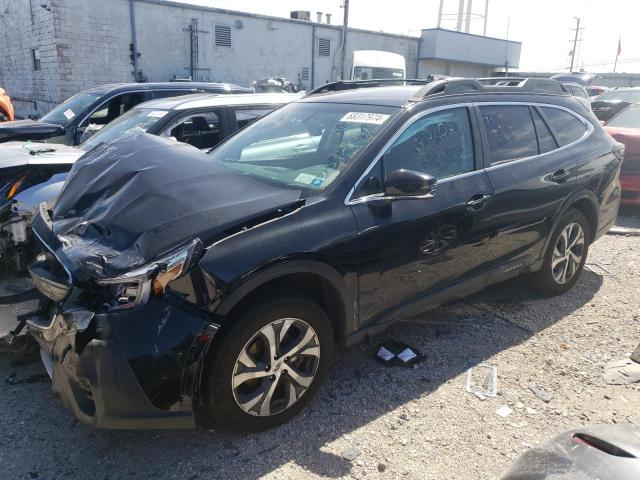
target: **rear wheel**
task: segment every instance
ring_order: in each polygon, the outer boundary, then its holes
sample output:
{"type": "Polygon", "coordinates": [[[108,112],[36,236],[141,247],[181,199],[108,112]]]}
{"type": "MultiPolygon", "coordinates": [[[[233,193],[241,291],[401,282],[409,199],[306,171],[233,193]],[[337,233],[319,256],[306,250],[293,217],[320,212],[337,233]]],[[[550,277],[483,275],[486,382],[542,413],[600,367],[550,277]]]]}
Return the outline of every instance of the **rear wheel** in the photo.
{"type": "Polygon", "coordinates": [[[9,117],[2,111],[0,111],[0,123],[9,121],[9,117]]]}
{"type": "Polygon", "coordinates": [[[531,277],[531,284],[534,289],[543,294],[550,296],[562,294],[572,288],[578,280],[584,266],[588,252],[590,235],[589,224],[583,213],[576,209],[570,209],[559,224],[554,232],[545,254],[543,267],[531,277]]]}
{"type": "Polygon", "coordinates": [[[250,431],[256,431],[271,428],[283,423],[294,417],[311,399],[328,373],[334,348],[331,324],[324,311],[313,301],[305,297],[285,297],[264,303],[246,312],[212,347],[212,354],[209,360],[207,380],[207,409],[214,420],[225,427],[250,431]]]}

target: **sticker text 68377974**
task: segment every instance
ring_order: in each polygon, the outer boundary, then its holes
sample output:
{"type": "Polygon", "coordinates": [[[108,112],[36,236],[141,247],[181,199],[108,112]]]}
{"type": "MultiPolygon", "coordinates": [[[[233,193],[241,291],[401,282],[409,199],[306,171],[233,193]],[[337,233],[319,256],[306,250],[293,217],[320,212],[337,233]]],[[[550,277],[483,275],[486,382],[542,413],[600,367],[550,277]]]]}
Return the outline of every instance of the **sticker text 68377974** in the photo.
{"type": "Polygon", "coordinates": [[[377,124],[379,125],[383,123],[389,118],[389,114],[385,114],[362,112],[349,112],[341,118],[340,122],[353,122],[358,123],[377,124]]]}

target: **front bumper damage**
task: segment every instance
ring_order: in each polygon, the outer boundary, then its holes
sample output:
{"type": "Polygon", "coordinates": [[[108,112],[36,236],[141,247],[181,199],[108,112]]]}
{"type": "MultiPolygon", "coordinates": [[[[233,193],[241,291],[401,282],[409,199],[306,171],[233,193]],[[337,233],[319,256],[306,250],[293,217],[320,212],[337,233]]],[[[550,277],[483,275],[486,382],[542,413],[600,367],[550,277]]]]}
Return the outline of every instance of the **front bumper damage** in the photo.
{"type": "Polygon", "coordinates": [[[52,379],[53,389],[79,420],[97,428],[116,429],[165,429],[194,428],[193,402],[198,400],[204,358],[218,326],[159,299],[134,310],[95,314],[88,310],[66,303],[60,307],[51,307],[47,313],[51,320],[45,320],[46,316],[36,317],[28,321],[28,328],[40,346],[43,363],[52,379]],[[149,323],[145,336],[127,335],[122,327],[126,325],[141,334],[142,320],[149,323]]]}

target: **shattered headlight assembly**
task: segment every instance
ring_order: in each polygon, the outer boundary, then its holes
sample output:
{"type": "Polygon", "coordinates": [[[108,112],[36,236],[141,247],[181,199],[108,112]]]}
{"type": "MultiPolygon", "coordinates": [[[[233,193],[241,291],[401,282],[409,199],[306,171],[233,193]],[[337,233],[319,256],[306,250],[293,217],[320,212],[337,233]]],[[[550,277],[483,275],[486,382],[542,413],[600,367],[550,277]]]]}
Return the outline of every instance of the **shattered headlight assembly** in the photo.
{"type": "Polygon", "coordinates": [[[187,274],[199,259],[204,249],[202,242],[198,239],[194,239],[189,243],[177,248],[148,264],[119,276],[96,281],[99,285],[109,288],[111,296],[116,301],[115,308],[131,308],[147,302],[150,298],[163,296],[169,283],[187,274]]]}

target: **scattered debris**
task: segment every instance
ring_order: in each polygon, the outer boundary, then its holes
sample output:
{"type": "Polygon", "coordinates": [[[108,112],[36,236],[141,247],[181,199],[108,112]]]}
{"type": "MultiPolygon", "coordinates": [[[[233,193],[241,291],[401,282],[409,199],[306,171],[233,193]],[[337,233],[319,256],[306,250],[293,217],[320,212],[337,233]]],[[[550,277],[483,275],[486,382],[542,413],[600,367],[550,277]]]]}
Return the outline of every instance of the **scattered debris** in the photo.
{"type": "Polygon", "coordinates": [[[5,382],[6,384],[15,385],[25,383],[43,383],[50,382],[49,376],[45,374],[37,374],[26,377],[22,379],[17,379],[17,375],[14,371],[13,373],[6,377],[5,382]]]}
{"type": "Polygon", "coordinates": [[[535,409],[530,407],[526,407],[526,410],[525,410],[528,415],[534,415],[538,414],[538,411],[535,409]]]}
{"type": "Polygon", "coordinates": [[[351,462],[361,455],[362,452],[356,448],[352,447],[348,447],[341,453],[341,457],[346,460],[350,462],[351,462]]]}
{"type": "Polygon", "coordinates": [[[611,385],[622,385],[636,383],[640,382],[640,364],[630,359],[624,359],[611,361],[606,364],[603,377],[604,383],[611,385]]]}
{"type": "Polygon", "coordinates": [[[418,363],[425,361],[426,357],[406,344],[401,342],[390,340],[379,345],[375,358],[382,363],[388,366],[400,366],[413,367],[418,363]]]}
{"type": "Polygon", "coordinates": [[[495,413],[504,418],[508,417],[513,411],[512,408],[506,405],[504,405],[499,408],[495,410],[495,413]]]}
{"type": "Polygon", "coordinates": [[[553,398],[553,394],[550,393],[545,390],[538,385],[534,383],[528,386],[528,388],[541,400],[546,403],[549,403],[553,398]]]}
{"type": "Polygon", "coordinates": [[[613,235],[636,236],[640,236],[640,228],[632,228],[620,226],[616,225],[609,229],[608,233],[606,234],[613,235]]]}
{"type": "Polygon", "coordinates": [[[613,275],[609,268],[601,263],[597,262],[593,262],[589,263],[585,263],[584,268],[598,275],[603,276],[611,276],[613,275]]]}
{"type": "Polygon", "coordinates": [[[497,367],[482,363],[474,367],[468,369],[467,374],[466,391],[475,395],[482,400],[486,399],[486,397],[496,397],[497,393],[497,367]]]}

